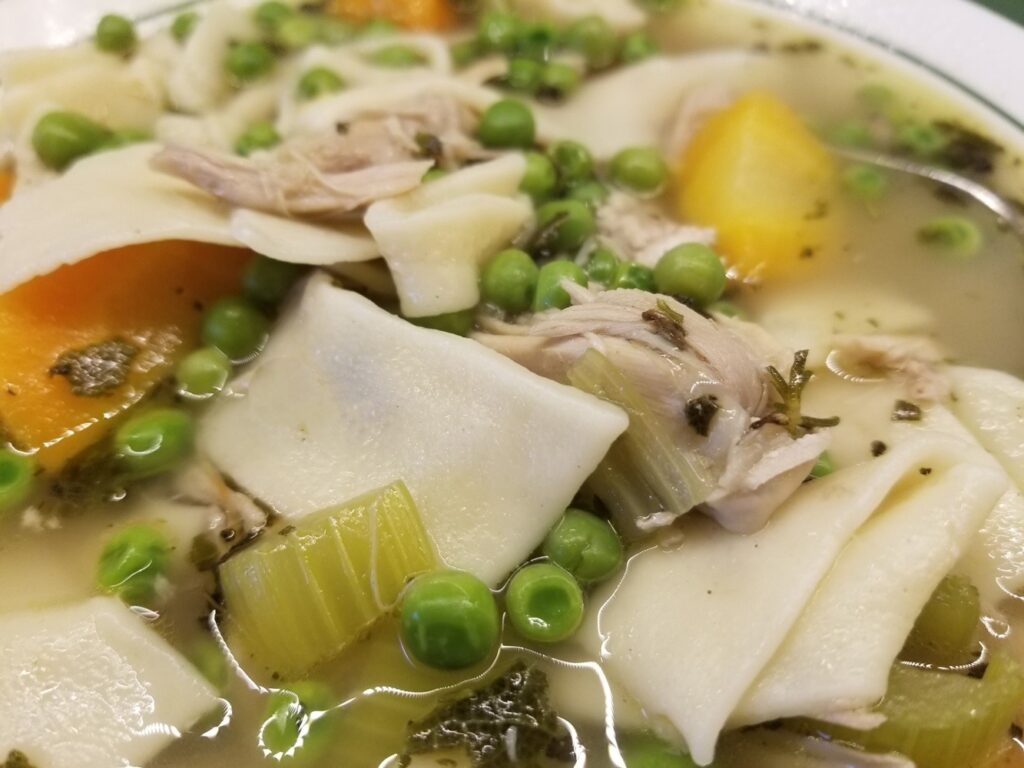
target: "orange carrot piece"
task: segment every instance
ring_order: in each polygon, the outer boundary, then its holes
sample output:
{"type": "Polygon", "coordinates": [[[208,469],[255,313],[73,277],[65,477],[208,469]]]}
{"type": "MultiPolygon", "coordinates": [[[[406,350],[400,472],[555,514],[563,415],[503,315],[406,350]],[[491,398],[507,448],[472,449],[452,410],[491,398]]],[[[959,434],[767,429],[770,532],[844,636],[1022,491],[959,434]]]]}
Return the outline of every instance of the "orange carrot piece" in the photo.
{"type": "Polygon", "coordinates": [[[440,30],[452,27],[457,17],[449,0],[331,0],[327,8],[331,14],[363,23],[374,19],[385,19],[403,27],[430,30],[440,30]]]}
{"type": "Polygon", "coordinates": [[[15,179],[14,171],[9,169],[0,168],[0,204],[6,201],[12,193],[15,179]]]}
{"type": "Polygon", "coordinates": [[[54,471],[79,452],[101,439],[122,414],[146,396],[158,383],[172,373],[176,362],[198,344],[202,309],[207,303],[239,290],[241,272],[250,254],[244,250],[191,242],[169,241],[110,250],[22,285],[0,296],[0,427],[17,447],[34,451],[42,468],[54,471]],[[60,353],[119,338],[138,347],[126,382],[111,393],[94,397],[75,395],[67,378],[49,373],[60,353]]]}

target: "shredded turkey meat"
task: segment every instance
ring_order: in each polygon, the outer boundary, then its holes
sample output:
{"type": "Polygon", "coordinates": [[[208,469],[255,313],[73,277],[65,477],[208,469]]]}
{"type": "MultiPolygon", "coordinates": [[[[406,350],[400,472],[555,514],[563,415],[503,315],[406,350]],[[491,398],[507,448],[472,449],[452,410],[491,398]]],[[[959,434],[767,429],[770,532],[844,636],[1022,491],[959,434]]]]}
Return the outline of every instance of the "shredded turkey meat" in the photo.
{"type": "Polygon", "coordinates": [[[653,268],[664,253],[674,247],[687,243],[713,244],[716,236],[713,229],[679,224],[663,213],[655,203],[619,192],[613,192],[597,212],[597,221],[600,237],[625,259],[653,268]]]}
{"type": "MultiPolygon", "coordinates": [[[[475,339],[546,377],[565,382],[568,370],[588,349],[595,349],[609,359],[661,416],[675,424],[679,443],[700,454],[712,469],[716,487],[701,507],[731,531],[748,532],[761,528],[775,509],[803,482],[816,459],[829,443],[828,431],[814,432],[794,438],[781,426],[769,424],[754,428],[758,421],[771,412],[775,404],[765,370],[779,360],[779,349],[767,347],[764,334],[746,334],[742,323],[723,324],[705,317],[670,298],[632,289],[597,293],[566,284],[575,305],[564,310],[541,313],[520,324],[488,319],[475,339]],[[714,418],[696,428],[687,409],[706,397],[715,403],[714,418]],[[665,324],[658,321],[659,311],[677,316],[683,334],[667,332],[665,324]]],[[[634,523],[645,530],[671,523],[676,517],[653,510],[650,516],[634,523]]]]}
{"type": "Polygon", "coordinates": [[[473,118],[468,109],[447,96],[431,95],[392,109],[386,114],[367,113],[332,132],[292,138],[277,148],[246,158],[213,150],[171,145],[155,156],[152,163],[156,169],[185,180],[236,207],[300,217],[343,217],[373,202],[407,192],[420,184],[424,173],[436,163],[449,168],[465,160],[482,158],[488,155],[469,135],[473,118]]]}

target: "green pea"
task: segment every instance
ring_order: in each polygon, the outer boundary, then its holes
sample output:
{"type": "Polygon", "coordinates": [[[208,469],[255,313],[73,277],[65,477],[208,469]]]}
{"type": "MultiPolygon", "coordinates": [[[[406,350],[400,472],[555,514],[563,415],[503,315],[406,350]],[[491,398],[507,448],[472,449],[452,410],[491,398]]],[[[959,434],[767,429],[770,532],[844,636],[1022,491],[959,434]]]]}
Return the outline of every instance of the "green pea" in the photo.
{"type": "Polygon", "coordinates": [[[214,347],[204,347],[189,354],[178,364],[175,375],[179,390],[183,394],[197,398],[208,397],[222,390],[231,373],[232,367],[230,359],[220,350],[214,347]]]}
{"type": "Polygon", "coordinates": [[[383,18],[374,18],[363,25],[360,32],[363,37],[380,37],[394,34],[398,31],[398,27],[392,22],[383,18]]]}
{"type": "Polygon", "coordinates": [[[274,68],[274,55],[270,48],[262,42],[252,41],[234,43],[229,49],[225,62],[225,67],[229,75],[239,84],[245,84],[256,80],[266,75],[274,68]]]}
{"type": "Polygon", "coordinates": [[[300,265],[268,258],[258,254],[250,260],[242,276],[242,284],[245,297],[257,304],[272,306],[283,300],[305,269],[300,265]]]}
{"type": "Polygon", "coordinates": [[[660,153],[656,149],[647,147],[635,147],[622,150],[613,157],[609,167],[610,176],[615,183],[634,192],[646,194],[654,194],[661,190],[667,181],[669,173],[667,165],[660,153]]]}
{"type": "Polygon", "coordinates": [[[596,232],[596,223],[593,212],[586,204],[576,200],[559,200],[543,204],[537,211],[538,228],[542,232],[541,239],[545,241],[540,244],[544,250],[555,252],[574,253],[596,232]]]}
{"type": "Polygon", "coordinates": [[[506,605],[509,622],[524,639],[535,642],[551,643],[564,641],[575,633],[583,619],[584,605],[581,588],[573,575],[553,563],[533,563],[520,568],[509,582],[506,593],[506,605]]]}
{"type": "Polygon", "coordinates": [[[160,531],[150,525],[136,524],[121,529],[107,540],[99,557],[96,574],[97,583],[103,591],[117,595],[128,604],[147,604],[155,598],[158,580],[165,574],[169,564],[171,549],[170,543],[160,531]]]}
{"type": "Polygon", "coordinates": [[[479,47],[483,52],[492,52],[509,53],[514,50],[518,42],[520,34],[523,28],[522,22],[514,15],[499,11],[489,11],[481,16],[477,28],[477,39],[479,47]]]}
{"type": "Polygon", "coordinates": [[[658,53],[659,48],[650,35],[645,32],[640,31],[628,35],[623,39],[620,52],[621,61],[625,64],[632,64],[648,58],[658,53]]]}
{"type": "Polygon", "coordinates": [[[268,331],[268,320],[254,304],[240,297],[229,297],[217,301],[206,310],[202,319],[201,336],[204,343],[218,348],[234,361],[243,361],[258,353],[266,342],[268,331]]]}
{"type": "Polygon", "coordinates": [[[177,15],[171,24],[170,31],[173,38],[179,43],[183,43],[189,38],[200,18],[196,12],[192,11],[186,11],[177,15]]]}
{"type": "MultiPolygon", "coordinates": [[[[226,298],[215,303],[206,310],[203,319],[201,333],[203,341],[226,354],[232,355],[234,360],[241,360],[248,357],[261,347],[266,337],[267,321],[256,308],[240,298],[226,298]]],[[[250,262],[250,271],[246,273],[246,279],[252,281],[250,274],[253,266],[250,262]]]]}
{"type": "Polygon", "coordinates": [[[182,410],[170,408],[156,408],[134,417],[123,423],[115,432],[114,439],[116,458],[120,466],[131,475],[139,478],[159,474],[172,469],[192,452],[194,440],[194,425],[191,416],[182,410]]]}
{"type": "Polygon", "coordinates": [[[537,285],[539,268],[529,254],[519,249],[509,249],[500,252],[485,265],[481,277],[481,293],[484,300],[509,313],[519,313],[528,310],[531,306],[537,285]]]}
{"type": "Polygon", "coordinates": [[[275,126],[271,122],[263,121],[252,125],[236,139],[235,150],[239,155],[247,156],[257,151],[271,148],[280,143],[282,139],[275,126]]]}
{"type": "Polygon", "coordinates": [[[619,740],[619,746],[627,768],[698,768],[695,762],[686,753],[651,734],[633,734],[619,740]]]}
{"type": "Polygon", "coordinates": [[[546,155],[538,152],[527,152],[525,156],[526,164],[526,169],[519,189],[530,196],[536,205],[542,204],[551,198],[557,190],[558,184],[558,176],[554,165],[546,155]]]}
{"type": "Polygon", "coordinates": [[[315,67],[305,72],[298,81],[296,88],[297,96],[303,100],[313,100],[327,94],[341,90],[345,84],[343,79],[333,71],[325,67],[315,67]]]}
{"type": "Polygon", "coordinates": [[[871,148],[875,142],[870,129],[867,125],[859,121],[845,121],[827,128],[824,135],[827,141],[840,147],[871,148]]]}
{"type": "Polygon", "coordinates": [[[279,22],[273,32],[272,39],[276,45],[288,51],[296,51],[306,48],[317,40],[320,33],[320,25],[314,17],[303,13],[294,13],[279,22]]]}
{"type": "Polygon", "coordinates": [[[450,53],[454,66],[460,69],[469,65],[478,59],[482,53],[480,43],[475,38],[458,41],[452,44],[450,48],[450,53]]]}
{"type": "Polygon", "coordinates": [[[97,26],[95,36],[96,46],[101,50],[112,53],[124,54],[133,50],[137,42],[137,37],[134,25],[128,18],[117,14],[107,14],[102,17],[97,26]]]}
{"type": "Polygon", "coordinates": [[[35,485],[36,462],[32,457],[18,453],[8,448],[0,449],[0,514],[14,510],[25,504],[31,496],[35,485]]]}
{"type": "Polygon", "coordinates": [[[719,299],[725,290],[727,279],[725,269],[717,253],[708,246],[696,243],[679,245],[665,253],[659,260],[654,270],[655,284],[659,293],[685,297],[699,306],[705,306],[719,299]]]}
{"type": "Polygon", "coordinates": [[[557,259],[546,264],[540,268],[533,304],[533,310],[537,312],[552,308],[563,309],[569,306],[571,302],[569,295],[561,285],[562,278],[568,279],[582,286],[587,286],[587,277],[583,270],[573,262],[563,259],[557,259]]]}
{"type": "Polygon", "coordinates": [[[831,457],[827,452],[823,452],[818,458],[815,464],[808,475],[812,478],[819,479],[831,474],[835,471],[834,463],[831,457]]]}
{"type": "Polygon", "coordinates": [[[587,204],[592,210],[596,210],[602,204],[606,201],[609,195],[609,191],[605,185],[595,180],[588,180],[570,186],[565,195],[567,199],[576,200],[587,204]]]}
{"type": "Polygon", "coordinates": [[[638,263],[621,263],[610,287],[618,289],[633,289],[654,292],[656,283],[654,273],[649,267],[638,263]]]}
{"type": "Polygon", "coordinates": [[[215,640],[211,637],[203,635],[189,644],[186,655],[190,662],[196,667],[206,680],[212,684],[218,691],[224,691],[229,685],[231,676],[227,660],[221,648],[215,640]]]}
{"type": "Polygon", "coordinates": [[[421,66],[427,62],[422,53],[411,47],[399,44],[380,47],[370,53],[366,57],[369,62],[377,66],[391,68],[408,68],[421,66]]]}
{"type": "Polygon", "coordinates": [[[601,246],[593,251],[586,265],[586,272],[590,280],[609,287],[612,285],[619,270],[621,262],[617,255],[609,248],[601,246]]]}
{"type": "Polygon", "coordinates": [[[476,316],[476,307],[432,316],[410,318],[411,322],[421,327],[437,330],[460,336],[468,336],[475,324],[476,316]]]}
{"type": "Polygon", "coordinates": [[[542,73],[537,95],[549,101],[561,101],[575,92],[579,87],[581,80],[580,74],[573,66],[560,62],[551,62],[544,66],[542,73]]]}
{"type": "Polygon", "coordinates": [[[429,666],[442,669],[460,669],[483,662],[492,655],[498,643],[500,630],[499,612],[493,595],[484,583],[469,573],[458,571],[443,571],[418,576],[406,590],[400,610],[400,634],[404,648],[412,657],[429,666]]]}
{"type": "Polygon", "coordinates": [[[894,91],[887,86],[881,84],[873,83],[861,87],[857,92],[856,97],[859,103],[869,112],[875,115],[888,116],[896,107],[898,100],[894,91]]]}
{"type": "Polygon", "coordinates": [[[888,190],[889,182],[888,176],[875,166],[864,164],[857,164],[846,168],[842,174],[842,182],[844,187],[849,194],[861,200],[869,202],[881,199],[888,190]]]}
{"type": "Polygon", "coordinates": [[[962,259],[968,259],[977,255],[984,244],[983,237],[977,226],[969,219],[957,216],[946,216],[933,219],[918,230],[918,241],[942,253],[962,259]]]}
{"type": "Polygon", "coordinates": [[[517,55],[541,61],[547,61],[558,47],[561,32],[552,24],[548,22],[535,22],[523,25],[515,45],[515,51],[517,55]]]}
{"type": "Polygon", "coordinates": [[[580,53],[586,61],[589,68],[593,70],[599,70],[611,66],[616,60],[618,53],[618,39],[614,31],[604,19],[598,16],[589,16],[573,23],[566,32],[565,41],[568,47],[580,53]]]}
{"type": "Polygon", "coordinates": [[[477,131],[478,138],[488,148],[527,148],[533,145],[536,129],[533,114],[527,105],[515,99],[503,99],[494,103],[483,113],[477,131]]]}
{"type": "Polygon", "coordinates": [[[570,573],[581,583],[590,583],[607,579],[621,566],[624,554],[622,542],[610,523],[586,511],[568,508],[561,520],[547,536],[542,545],[542,552],[553,562],[570,573]]]}
{"type": "Polygon", "coordinates": [[[510,61],[503,81],[509,89],[531,94],[535,92],[540,86],[544,66],[541,63],[529,58],[515,58],[510,61]]]}
{"type": "Polygon", "coordinates": [[[323,683],[312,681],[303,681],[290,684],[288,688],[275,691],[269,696],[259,736],[264,747],[274,753],[288,755],[281,761],[284,766],[299,762],[303,765],[308,765],[323,757],[333,740],[333,719],[328,715],[321,714],[329,712],[336,702],[331,689],[323,683]]]}
{"type": "Polygon", "coordinates": [[[554,164],[562,183],[568,186],[589,180],[593,175],[594,165],[592,155],[586,147],[578,142],[567,140],[555,142],[549,147],[548,154],[554,164]]]}
{"type": "Polygon", "coordinates": [[[358,33],[356,27],[348,21],[330,15],[322,15],[315,17],[317,24],[317,40],[329,46],[336,46],[351,41],[358,33]]]}
{"type": "Polygon", "coordinates": [[[269,0],[256,6],[253,12],[253,18],[257,25],[266,33],[273,33],[284,20],[294,15],[296,11],[289,4],[275,0],[269,0]]]}
{"type": "Polygon", "coordinates": [[[719,300],[708,305],[706,309],[711,315],[720,315],[728,318],[745,319],[746,315],[743,309],[731,301],[725,300],[719,300]]]}
{"type": "Polygon", "coordinates": [[[79,113],[64,111],[54,111],[46,114],[35,124],[31,139],[34,150],[43,164],[54,170],[63,170],[76,160],[98,150],[111,137],[111,131],[104,126],[79,113]]]}
{"type": "Polygon", "coordinates": [[[929,158],[934,156],[943,150],[947,144],[947,138],[944,132],[932,124],[910,121],[897,128],[896,135],[896,143],[902,148],[907,150],[920,157],[929,158]]]}

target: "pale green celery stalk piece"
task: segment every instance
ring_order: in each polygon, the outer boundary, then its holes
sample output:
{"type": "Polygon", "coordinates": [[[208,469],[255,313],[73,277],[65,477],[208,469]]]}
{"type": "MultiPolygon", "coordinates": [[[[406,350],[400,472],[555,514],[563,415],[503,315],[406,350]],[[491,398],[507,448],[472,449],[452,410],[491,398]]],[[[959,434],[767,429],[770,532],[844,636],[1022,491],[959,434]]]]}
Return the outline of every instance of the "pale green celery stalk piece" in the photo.
{"type": "Polygon", "coordinates": [[[622,372],[597,350],[589,350],[568,370],[568,379],[575,387],[622,407],[630,417],[629,429],[613,446],[590,480],[594,493],[608,506],[621,532],[637,534],[636,520],[655,511],[664,511],[674,515],[683,515],[707,498],[715,485],[703,458],[677,440],[672,428],[635,389],[622,372]]]}
{"type": "Polygon", "coordinates": [[[315,665],[336,656],[394,606],[407,580],[438,565],[432,543],[405,484],[398,482],[354,500],[306,516],[292,528],[266,534],[258,542],[232,556],[219,570],[229,624],[256,663],[287,680],[299,678],[315,665]]]}
{"type": "Polygon", "coordinates": [[[887,695],[877,709],[888,718],[884,724],[871,731],[859,731],[828,724],[812,723],[811,727],[816,731],[875,752],[898,752],[913,760],[917,768],[961,768],[975,764],[1007,736],[1009,728],[1024,699],[1024,670],[1005,654],[995,653],[981,680],[961,674],[925,669],[898,664],[892,668],[887,695]]]}

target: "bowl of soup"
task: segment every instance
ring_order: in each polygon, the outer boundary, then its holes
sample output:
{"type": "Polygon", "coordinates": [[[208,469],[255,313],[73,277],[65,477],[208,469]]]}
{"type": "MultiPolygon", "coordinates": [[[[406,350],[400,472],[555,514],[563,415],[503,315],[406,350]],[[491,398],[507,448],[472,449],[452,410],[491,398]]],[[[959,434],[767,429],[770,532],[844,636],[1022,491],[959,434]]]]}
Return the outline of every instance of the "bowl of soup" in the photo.
{"type": "Polygon", "coordinates": [[[448,0],[150,4],[38,9],[5,0],[0,59],[0,752],[6,768],[342,767],[593,768],[1008,768],[1024,765],[1024,371],[1021,222],[1024,91],[996,74],[1024,33],[988,11],[955,1],[936,14],[909,7],[857,9],[814,3],[515,0],[491,4],[448,0]]]}

